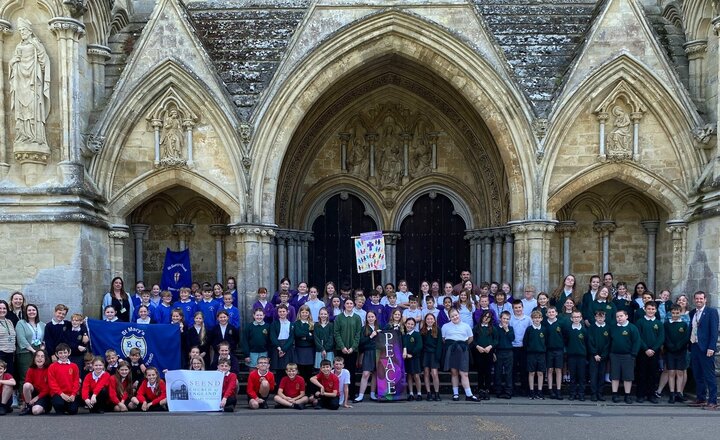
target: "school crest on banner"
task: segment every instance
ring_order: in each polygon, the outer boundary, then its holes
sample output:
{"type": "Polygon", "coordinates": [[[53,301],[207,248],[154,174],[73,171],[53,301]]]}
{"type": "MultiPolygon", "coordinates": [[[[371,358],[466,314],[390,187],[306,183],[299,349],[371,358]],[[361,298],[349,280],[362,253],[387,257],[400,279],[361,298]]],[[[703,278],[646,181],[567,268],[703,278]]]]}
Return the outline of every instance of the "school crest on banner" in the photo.
{"type": "Polygon", "coordinates": [[[386,266],[385,245],[382,231],[374,231],[372,232],[362,233],[359,238],[355,238],[355,244],[356,264],[358,273],[361,273],[378,270],[384,270],[386,266]]]}

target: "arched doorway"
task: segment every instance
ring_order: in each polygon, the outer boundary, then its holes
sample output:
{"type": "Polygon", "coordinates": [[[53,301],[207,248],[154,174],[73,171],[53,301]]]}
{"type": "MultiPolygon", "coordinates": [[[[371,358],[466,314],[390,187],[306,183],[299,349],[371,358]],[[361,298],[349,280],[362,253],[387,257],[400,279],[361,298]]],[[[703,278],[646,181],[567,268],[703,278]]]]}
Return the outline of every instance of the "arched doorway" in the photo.
{"type": "MultiPolygon", "coordinates": [[[[358,274],[356,270],[353,237],[365,232],[377,230],[376,221],[366,214],[366,208],[362,201],[355,195],[345,193],[332,196],[326,203],[322,214],[313,222],[312,229],[314,240],[309,248],[309,281],[311,285],[316,285],[321,293],[325,282],[334,281],[339,287],[346,282],[350,283],[352,287],[361,287],[367,290],[372,288],[371,277],[370,273],[358,274]]],[[[381,279],[376,274],[376,280],[381,279]]]]}
{"type": "Polygon", "coordinates": [[[151,284],[160,282],[166,249],[178,250],[190,248],[191,265],[193,280],[201,283],[206,281],[212,283],[225,280],[228,275],[236,273],[237,264],[233,246],[227,246],[225,242],[229,236],[227,225],[231,217],[227,213],[210,200],[187,188],[180,186],[174,186],[158,194],[153,195],[130,214],[128,220],[133,245],[126,247],[126,255],[127,267],[134,267],[136,279],[142,279],[148,288],[151,284]]]}
{"type": "Polygon", "coordinates": [[[456,212],[452,200],[441,194],[432,193],[418,198],[413,205],[411,214],[403,220],[399,231],[401,236],[397,244],[397,271],[398,277],[406,279],[412,292],[419,290],[419,284],[423,280],[444,282],[446,280],[453,280],[457,277],[458,269],[470,267],[470,244],[465,238],[466,223],[456,212]]]}

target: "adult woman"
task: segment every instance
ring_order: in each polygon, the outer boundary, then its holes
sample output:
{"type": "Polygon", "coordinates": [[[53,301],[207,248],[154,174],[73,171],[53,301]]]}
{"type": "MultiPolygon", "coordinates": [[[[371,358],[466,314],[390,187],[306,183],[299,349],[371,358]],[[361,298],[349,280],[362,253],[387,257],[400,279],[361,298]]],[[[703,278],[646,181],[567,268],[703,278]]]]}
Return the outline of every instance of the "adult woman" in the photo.
{"type": "Polygon", "coordinates": [[[9,304],[8,319],[10,319],[16,327],[19,320],[24,318],[24,310],[26,303],[26,301],[24,296],[20,291],[16,291],[11,294],[9,304]]]}
{"type": "Polygon", "coordinates": [[[453,390],[452,401],[459,401],[459,382],[463,387],[467,401],[472,401],[479,402],[478,398],[472,394],[469,382],[468,374],[469,368],[469,346],[473,340],[472,328],[468,325],[460,320],[460,315],[458,311],[454,309],[449,312],[450,322],[446,324],[442,327],[442,335],[445,348],[445,356],[443,365],[445,370],[450,370],[451,374],[451,382],[453,390]]]}
{"type": "Polygon", "coordinates": [[[642,296],[648,289],[647,290],[647,285],[643,282],[641,281],[636,284],[634,288],[633,299],[638,305],[640,309],[644,308],[644,304],[642,300],[642,296]]]}
{"type": "Polygon", "coordinates": [[[14,372],[14,361],[16,346],[16,334],[15,327],[11,320],[8,318],[9,306],[7,302],[3,300],[0,300],[0,359],[6,362],[7,366],[6,371],[10,373],[14,372]]]}
{"type": "Polygon", "coordinates": [[[21,319],[16,327],[17,347],[17,365],[18,383],[24,383],[26,373],[32,362],[35,352],[44,348],[44,337],[45,323],[41,322],[39,316],[38,309],[35,304],[28,304],[25,309],[25,319],[21,319]]]}
{"type": "Polygon", "coordinates": [[[281,302],[279,297],[281,293],[286,292],[288,293],[288,304],[294,299],[297,294],[297,290],[291,289],[291,282],[289,278],[286,277],[281,279],[279,289],[274,294],[272,298],[272,303],[276,306],[281,302]]]}
{"type": "Polygon", "coordinates": [[[134,308],[133,303],[124,289],[124,283],[121,277],[114,277],[111,283],[110,291],[106,293],[103,299],[102,308],[103,312],[107,306],[113,306],[117,314],[116,315],[119,321],[124,322],[130,322],[130,318],[133,316],[134,308]]]}

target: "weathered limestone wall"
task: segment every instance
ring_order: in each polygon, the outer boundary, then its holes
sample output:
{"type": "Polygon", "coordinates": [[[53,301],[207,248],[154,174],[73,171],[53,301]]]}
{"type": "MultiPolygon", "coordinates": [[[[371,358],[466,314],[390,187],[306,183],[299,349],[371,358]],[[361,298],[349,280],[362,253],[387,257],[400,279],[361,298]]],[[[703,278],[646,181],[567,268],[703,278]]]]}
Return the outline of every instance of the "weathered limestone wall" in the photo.
{"type": "Polygon", "coordinates": [[[710,294],[712,306],[718,306],[718,278],[720,274],[720,254],[718,244],[720,240],[720,219],[714,218],[700,219],[689,224],[688,233],[688,264],[686,271],[685,293],[691,294],[700,289],[710,294]]]}
{"type": "Polygon", "coordinates": [[[6,257],[0,259],[0,298],[6,298],[14,290],[21,290],[31,303],[38,304],[43,322],[51,319],[53,307],[60,302],[67,305],[71,312],[84,312],[92,316],[98,316],[103,295],[110,283],[109,272],[108,237],[106,230],[76,223],[39,223],[31,224],[5,223],[0,225],[0,254],[6,257]]]}

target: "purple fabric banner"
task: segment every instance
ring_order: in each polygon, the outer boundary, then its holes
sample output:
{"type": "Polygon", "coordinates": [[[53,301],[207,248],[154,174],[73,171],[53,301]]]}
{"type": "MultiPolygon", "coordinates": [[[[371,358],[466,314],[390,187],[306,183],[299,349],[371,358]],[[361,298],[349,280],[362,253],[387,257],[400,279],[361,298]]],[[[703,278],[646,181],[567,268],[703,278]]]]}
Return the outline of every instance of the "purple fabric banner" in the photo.
{"type": "Polygon", "coordinates": [[[383,331],[377,336],[376,353],[377,364],[376,368],[377,376],[377,392],[378,400],[393,401],[405,399],[405,387],[406,385],[404,367],[402,356],[403,349],[401,332],[394,330],[390,331],[383,331]]]}

